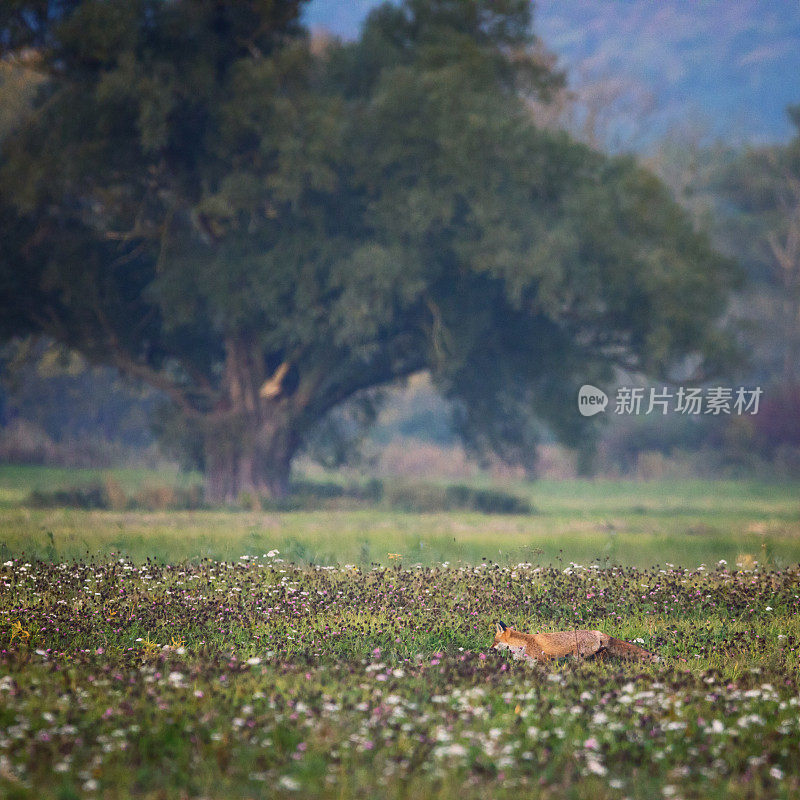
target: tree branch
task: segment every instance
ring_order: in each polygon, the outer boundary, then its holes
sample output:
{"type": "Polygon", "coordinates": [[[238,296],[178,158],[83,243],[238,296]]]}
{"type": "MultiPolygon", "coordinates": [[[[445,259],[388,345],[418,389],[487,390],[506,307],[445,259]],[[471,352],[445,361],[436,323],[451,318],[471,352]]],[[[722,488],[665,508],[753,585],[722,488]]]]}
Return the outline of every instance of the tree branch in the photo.
{"type": "Polygon", "coordinates": [[[416,353],[405,363],[398,366],[389,358],[381,362],[365,365],[362,370],[356,371],[342,380],[332,385],[327,389],[320,393],[319,397],[309,403],[306,410],[308,416],[315,421],[332,409],[360,391],[379,386],[400,378],[407,377],[428,367],[428,360],[421,351],[416,353]]]}

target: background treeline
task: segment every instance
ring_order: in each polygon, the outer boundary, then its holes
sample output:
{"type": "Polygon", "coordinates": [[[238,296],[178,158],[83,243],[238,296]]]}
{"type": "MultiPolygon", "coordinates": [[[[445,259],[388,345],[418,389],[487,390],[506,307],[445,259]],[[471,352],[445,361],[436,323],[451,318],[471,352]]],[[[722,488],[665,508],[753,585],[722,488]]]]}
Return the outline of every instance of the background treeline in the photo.
{"type": "MultiPolygon", "coordinates": [[[[167,461],[204,472],[210,501],[285,500],[294,475],[347,467],[378,474],[588,474],[793,473],[798,463],[797,373],[800,345],[800,132],[787,144],[742,148],[662,137],[633,155],[601,134],[619,124],[613,93],[575,94],[555,60],[535,34],[529,2],[414,0],[376,7],[350,43],[307,33],[301,0],[238,6],[186,0],[172,4],[40,0],[8,6],[0,14],[3,110],[0,120],[0,221],[4,232],[0,263],[2,361],[0,458],[80,466],[167,461]],[[766,392],[758,416],[581,419],[574,406],[576,387],[585,382],[602,385],[679,383],[760,385],[766,392]]],[[[797,131],[800,113],[788,110],[797,131]]]]}
{"type": "MultiPolygon", "coordinates": [[[[800,472],[800,405],[797,370],[800,335],[800,257],[790,250],[798,235],[798,139],[788,145],[737,148],[717,142],[706,145],[665,137],[646,158],[700,225],[710,226],[717,247],[740,263],[743,272],[730,312],[747,361],[736,380],[743,385],[759,385],[766,390],[758,416],[742,418],[645,417],[612,417],[601,433],[596,451],[585,467],[590,473],[646,477],[689,474],[702,476],[764,474],[786,477],[800,472]]],[[[75,466],[156,465],[180,457],[187,467],[198,467],[189,454],[172,449],[159,421],[165,413],[166,398],[144,385],[123,379],[116,370],[88,365],[79,355],[52,342],[25,340],[4,346],[0,387],[0,458],[10,462],[75,466]]],[[[451,408],[424,375],[388,391],[381,411],[368,431],[333,425],[321,430],[302,463],[313,471],[313,464],[367,468],[386,474],[471,477],[487,467],[501,475],[521,473],[497,460],[480,463],[462,449],[451,421],[451,408]]],[[[578,473],[580,458],[545,435],[538,463],[538,474],[565,477],[578,473]]]]}

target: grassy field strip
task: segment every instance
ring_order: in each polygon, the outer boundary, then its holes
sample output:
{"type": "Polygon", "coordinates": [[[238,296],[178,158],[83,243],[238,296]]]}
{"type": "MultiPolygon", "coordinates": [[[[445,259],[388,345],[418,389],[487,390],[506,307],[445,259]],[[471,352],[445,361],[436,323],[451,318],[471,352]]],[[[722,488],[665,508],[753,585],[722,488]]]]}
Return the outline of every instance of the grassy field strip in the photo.
{"type": "Polygon", "coordinates": [[[713,565],[722,559],[732,566],[739,561],[782,567],[800,562],[800,521],[768,520],[724,513],[695,516],[638,516],[615,521],[555,515],[503,517],[474,514],[418,514],[369,511],[268,513],[232,512],[86,512],[71,510],[0,509],[0,557],[25,554],[27,558],[66,559],[122,554],[139,561],[151,557],[164,561],[204,558],[235,559],[242,555],[257,555],[277,547],[288,560],[325,565],[387,563],[397,559],[406,564],[452,562],[480,563],[483,558],[500,563],[562,564],[599,562],[622,563],[640,567],[669,563],[686,566],[713,565]]]}

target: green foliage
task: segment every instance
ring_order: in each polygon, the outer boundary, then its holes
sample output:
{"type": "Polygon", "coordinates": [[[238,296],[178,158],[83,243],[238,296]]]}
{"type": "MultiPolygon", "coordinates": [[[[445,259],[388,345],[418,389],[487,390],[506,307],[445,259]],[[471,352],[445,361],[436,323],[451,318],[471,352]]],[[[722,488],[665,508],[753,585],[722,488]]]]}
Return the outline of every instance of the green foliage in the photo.
{"type": "Polygon", "coordinates": [[[714,237],[721,251],[734,255],[742,265],[747,280],[740,288],[740,296],[734,304],[734,323],[748,357],[746,366],[748,378],[763,385],[774,385],[779,394],[794,391],[800,370],[800,251],[797,244],[800,239],[800,121],[791,106],[787,111],[797,128],[796,135],[786,144],[753,146],[736,150],[732,148],[711,148],[691,156],[701,167],[686,188],[694,195],[704,197],[712,210],[714,237]]]}
{"type": "Polygon", "coordinates": [[[34,489],[28,497],[26,505],[34,509],[65,508],[88,510],[144,510],[148,511],[191,510],[203,508],[202,492],[198,486],[187,488],[164,485],[157,486],[151,485],[144,486],[131,495],[127,495],[121,486],[114,479],[107,479],[101,483],[62,488],[53,490],[34,489]]]}
{"type": "Polygon", "coordinates": [[[0,262],[0,301],[13,311],[0,321],[0,335],[41,331],[166,392],[203,447],[204,465],[217,482],[215,493],[230,500],[243,489],[284,491],[291,457],[332,410],[359,393],[426,368],[458,410],[459,428],[473,449],[529,465],[542,421],[572,444],[586,438],[583,421],[569,404],[579,383],[599,381],[616,365],[660,374],[691,353],[714,362],[721,348],[713,327],[724,306],[730,271],[651,175],[629,159],[610,159],[534,125],[526,100],[544,97],[562,81],[536,58],[528,2],[416,0],[375,10],[358,41],[311,48],[296,25],[300,2],[84,2],[63,5],[15,4],[0,19],[4,50],[11,53],[47,32],[40,44],[45,82],[30,117],[2,144],[0,218],[5,236],[0,262]]]}

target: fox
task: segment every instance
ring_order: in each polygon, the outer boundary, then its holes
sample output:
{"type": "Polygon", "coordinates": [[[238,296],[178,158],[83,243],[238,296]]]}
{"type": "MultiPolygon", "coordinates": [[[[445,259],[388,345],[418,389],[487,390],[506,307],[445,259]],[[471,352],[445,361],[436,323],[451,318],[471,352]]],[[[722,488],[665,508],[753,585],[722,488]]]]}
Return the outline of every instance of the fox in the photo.
{"type": "Polygon", "coordinates": [[[502,650],[509,649],[515,658],[522,659],[532,663],[548,661],[552,659],[568,656],[603,659],[610,656],[628,660],[643,660],[655,663],[663,660],[660,656],[634,644],[618,639],[598,630],[579,630],[532,634],[522,633],[498,621],[492,649],[502,650]]]}

